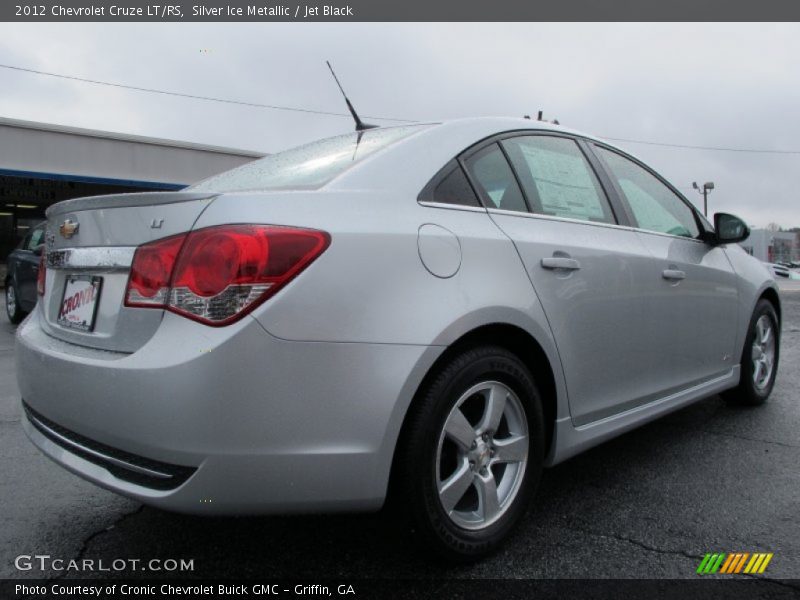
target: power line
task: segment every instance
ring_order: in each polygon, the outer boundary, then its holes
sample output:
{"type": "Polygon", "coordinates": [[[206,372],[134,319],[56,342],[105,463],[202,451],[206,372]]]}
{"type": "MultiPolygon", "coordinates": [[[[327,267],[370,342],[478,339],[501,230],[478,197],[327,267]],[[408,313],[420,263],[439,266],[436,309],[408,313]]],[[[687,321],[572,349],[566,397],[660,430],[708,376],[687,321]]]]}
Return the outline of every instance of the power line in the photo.
{"type": "MultiPolygon", "coordinates": [[[[352,118],[350,114],[345,113],[279,105],[273,105],[177,92],[104,81],[44,71],[4,64],[0,64],[0,68],[92,84],[150,93],[251,107],[329,116],[352,118]]],[[[611,137],[603,137],[608,140],[613,141],[663,147],[698,150],[785,155],[800,155],[800,150],[781,150],[691,145],[611,137]]],[[[388,121],[415,123],[419,121],[409,119],[369,115],[365,115],[365,118],[388,121]]]]}
{"type": "Polygon", "coordinates": [[[647,141],[623,138],[607,137],[602,138],[608,140],[657,146],[687,149],[707,150],[718,151],[754,153],[794,155],[800,154],[800,150],[780,150],[762,149],[740,148],[717,147],[713,146],[688,145],[660,142],[647,141]]]}
{"type": "MultiPolygon", "coordinates": [[[[9,65],[0,64],[0,68],[46,76],[92,84],[171,96],[252,107],[330,116],[344,117],[351,118],[350,113],[344,113],[278,105],[273,105],[191,94],[129,85],[49,72],[9,65]]],[[[417,122],[409,119],[405,119],[365,115],[365,118],[388,121],[407,122],[417,122]]]]}

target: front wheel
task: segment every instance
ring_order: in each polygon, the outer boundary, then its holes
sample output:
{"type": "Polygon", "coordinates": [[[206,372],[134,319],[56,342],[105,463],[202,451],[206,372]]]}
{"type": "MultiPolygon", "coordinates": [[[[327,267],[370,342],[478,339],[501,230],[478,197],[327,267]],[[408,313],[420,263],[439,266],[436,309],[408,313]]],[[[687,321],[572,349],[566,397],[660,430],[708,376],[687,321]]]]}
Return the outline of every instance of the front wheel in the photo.
{"type": "Polygon", "coordinates": [[[16,289],[13,283],[8,281],[5,290],[6,310],[8,318],[12,324],[17,324],[21,322],[25,315],[19,304],[19,297],[16,289]]]}
{"type": "Polygon", "coordinates": [[[755,406],[765,403],[773,388],[777,372],[780,349],[780,325],[775,309],[769,301],[762,299],[757,304],[751,319],[740,364],[740,382],[737,387],[724,393],[723,397],[730,405],[755,406]]]}
{"type": "Polygon", "coordinates": [[[544,450],[544,426],[540,399],[529,371],[516,356],[503,348],[487,346],[468,350],[449,361],[425,390],[409,419],[401,450],[400,476],[402,493],[420,531],[433,549],[446,558],[457,561],[474,560],[496,549],[504,540],[524,513],[540,477],[544,450]]]}

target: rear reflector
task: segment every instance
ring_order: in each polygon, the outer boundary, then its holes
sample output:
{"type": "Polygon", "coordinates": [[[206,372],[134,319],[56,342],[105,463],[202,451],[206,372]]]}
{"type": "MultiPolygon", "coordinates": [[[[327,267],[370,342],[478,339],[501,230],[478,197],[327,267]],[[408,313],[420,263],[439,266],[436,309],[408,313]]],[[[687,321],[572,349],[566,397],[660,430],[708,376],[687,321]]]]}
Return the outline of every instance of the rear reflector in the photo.
{"type": "Polygon", "coordinates": [[[136,250],[126,293],[125,306],[163,308],[209,325],[226,325],[239,319],[270,297],[295,277],[328,247],[331,237],[322,231],[275,226],[253,225],[227,225],[207,228],[145,244],[136,250]]]}

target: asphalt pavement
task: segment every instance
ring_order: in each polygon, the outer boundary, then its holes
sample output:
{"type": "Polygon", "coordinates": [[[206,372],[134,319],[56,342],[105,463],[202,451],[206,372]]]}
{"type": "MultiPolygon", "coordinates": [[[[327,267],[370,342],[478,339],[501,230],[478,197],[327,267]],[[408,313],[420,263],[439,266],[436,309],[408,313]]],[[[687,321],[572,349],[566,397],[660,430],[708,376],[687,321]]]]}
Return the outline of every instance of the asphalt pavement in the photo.
{"type": "Polygon", "coordinates": [[[800,579],[800,290],[783,292],[784,314],[781,362],[773,395],[766,406],[750,409],[730,408],[716,395],[616,439],[545,472],[537,498],[513,539],[497,554],[475,565],[454,567],[441,565],[418,551],[413,535],[396,526],[386,514],[305,517],[207,518],[168,514],[117,496],[73,476],[41,455],[27,440],[20,426],[20,408],[13,361],[14,327],[0,315],[0,495],[3,526],[0,530],[0,578],[164,576],[165,572],[94,571],[78,574],[50,569],[17,570],[16,556],[45,554],[55,558],[103,560],[106,566],[119,559],[193,559],[193,571],[180,574],[185,577],[382,578],[695,578],[699,562],[707,552],[774,552],[763,579],[800,579]]]}

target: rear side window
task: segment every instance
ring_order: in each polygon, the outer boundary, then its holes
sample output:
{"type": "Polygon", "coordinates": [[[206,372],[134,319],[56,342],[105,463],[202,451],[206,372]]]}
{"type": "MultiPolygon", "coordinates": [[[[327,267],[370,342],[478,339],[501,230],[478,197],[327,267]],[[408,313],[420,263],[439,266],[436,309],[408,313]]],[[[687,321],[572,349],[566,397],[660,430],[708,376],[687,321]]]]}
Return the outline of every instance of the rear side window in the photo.
{"type": "Polygon", "coordinates": [[[534,213],[595,222],[615,223],[615,218],[604,192],[587,160],[574,140],[552,136],[537,135],[510,138],[502,142],[525,190],[534,213]]]}
{"type": "Polygon", "coordinates": [[[28,250],[29,248],[30,240],[32,235],[32,231],[24,237],[17,247],[17,249],[22,250],[28,250]]]}
{"type": "Polygon", "coordinates": [[[460,165],[456,164],[442,180],[436,185],[430,198],[431,201],[439,203],[469,206],[480,206],[480,203],[465,175],[460,165]]]}
{"type": "Polygon", "coordinates": [[[486,206],[506,210],[527,212],[528,209],[521,191],[514,175],[503,153],[497,144],[492,144],[466,159],[467,166],[474,180],[477,184],[486,206]]]}
{"type": "Polygon", "coordinates": [[[408,126],[371,129],[316,141],[309,144],[265,157],[212,177],[187,188],[188,191],[203,191],[222,192],[256,190],[313,189],[320,187],[368,156],[412,134],[422,130],[429,125],[412,125],[408,126]]]}
{"type": "Polygon", "coordinates": [[[44,243],[44,228],[39,227],[34,229],[30,234],[30,238],[27,243],[26,249],[33,251],[39,246],[44,243]]]}
{"type": "Polygon", "coordinates": [[[619,185],[635,219],[637,227],[650,231],[685,237],[697,238],[700,232],[693,211],[685,202],[654,175],[634,162],[614,152],[602,147],[596,146],[596,150],[608,166],[619,185]]]}

